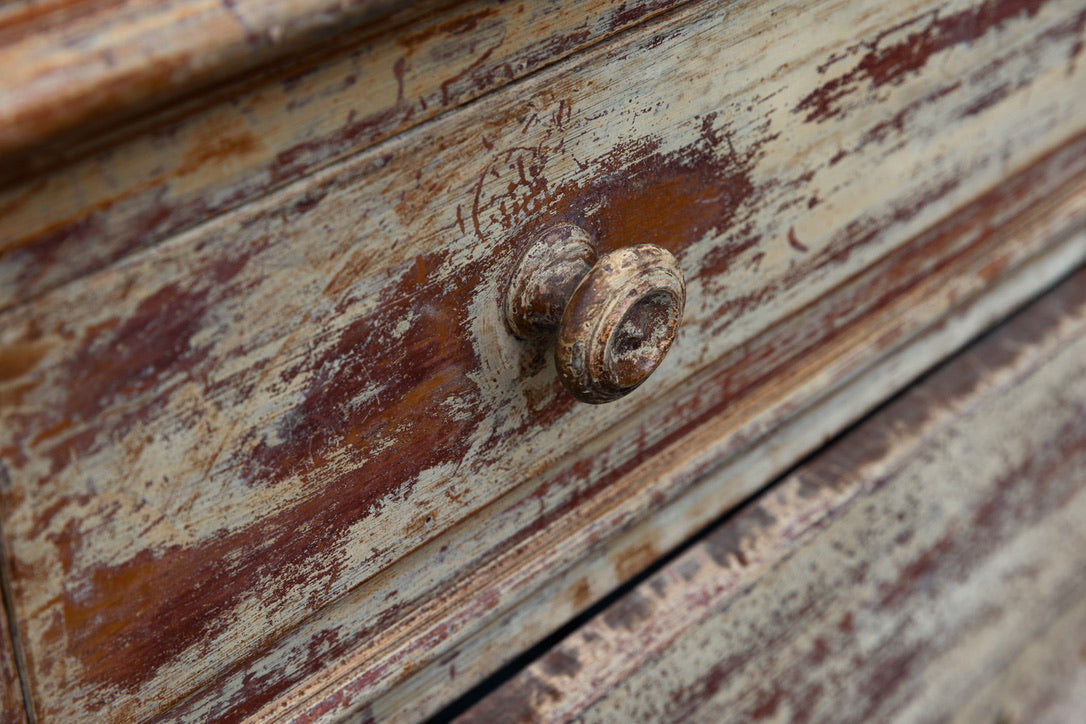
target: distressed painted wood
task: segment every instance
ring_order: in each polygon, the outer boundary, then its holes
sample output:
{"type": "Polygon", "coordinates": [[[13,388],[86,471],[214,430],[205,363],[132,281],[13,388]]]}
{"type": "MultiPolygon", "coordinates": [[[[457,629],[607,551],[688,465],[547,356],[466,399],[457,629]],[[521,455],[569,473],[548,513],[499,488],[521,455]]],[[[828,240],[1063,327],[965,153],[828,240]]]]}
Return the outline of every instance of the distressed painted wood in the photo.
{"type": "Polygon", "coordinates": [[[400,3],[397,12],[376,20],[372,16],[393,6],[385,0],[338,3],[315,0],[227,2],[196,0],[132,3],[90,3],[70,3],[81,11],[73,21],[61,4],[43,18],[33,7],[0,20],[0,67],[11,69],[0,80],[0,308],[36,295],[194,225],[523,76],[674,5],[677,0],[593,1],[573,4],[559,0],[400,3]],[[116,119],[183,90],[194,93],[193,83],[242,74],[234,83],[118,131],[116,119]],[[112,131],[79,144],[63,140],[15,149],[75,124],[84,131],[97,128],[92,119],[112,131]],[[285,56],[279,65],[260,65],[275,55],[285,56]],[[305,54],[298,50],[307,43],[318,45],[305,54]]]}
{"type": "MultiPolygon", "coordinates": [[[[975,696],[992,696],[985,683],[1032,676],[1031,693],[1045,690],[1036,669],[1027,675],[1025,662],[1059,648],[1069,695],[1080,689],[1086,560],[1086,272],[1082,271],[944,366],[755,500],[460,717],[458,721],[844,721],[943,720],[975,696]]],[[[964,715],[963,721],[1037,721],[1031,710],[1016,706],[1010,689],[999,698],[1017,708],[1012,719],[964,715]]]]}
{"type": "Polygon", "coordinates": [[[302,44],[322,40],[390,11],[389,0],[362,0],[348,3],[323,0],[293,0],[213,2],[209,0],[173,0],[158,3],[80,0],[6,3],[0,14],[0,65],[7,69],[0,90],[0,155],[37,146],[64,132],[89,126],[98,131],[103,124],[225,77],[256,68],[302,44]]]}
{"type": "Polygon", "coordinates": [[[1076,603],[1045,631],[1035,639],[1006,667],[971,697],[953,717],[957,722],[997,721],[1012,724],[1030,722],[1041,724],[1058,724],[1076,721],[1086,709],[1086,600],[1076,603]]]}
{"type": "MultiPolygon", "coordinates": [[[[411,721],[447,702],[447,692],[466,689],[514,655],[513,641],[529,646],[563,625],[582,609],[756,491],[978,333],[1063,276],[1071,265],[1082,263],[1086,232],[1081,230],[1062,241],[1012,274],[988,278],[993,255],[974,259],[975,280],[987,279],[984,296],[966,294],[961,270],[946,270],[898,299],[900,305],[871,312],[854,337],[823,348],[790,370],[773,367],[769,374],[808,376],[806,383],[782,380],[775,400],[773,387],[758,389],[757,411],[746,408],[743,396],[688,423],[683,435],[670,436],[651,448],[637,465],[604,477],[597,488],[622,490],[625,496],[617,502],[603,493],[592,500],[581,492],[573,520],[588,515],[592,505],[607,506],[608,525],[617,531],[604,545],[596,527],[560,527],[552,520],[527,569],[548,572],[536,586],[525,585],[523,570],[507,571],[506,576],[474,593],[473,601],[500,610],[500,615],[459,622],[465,636],[444,649],[437,660],[361,708],[350,695],[371,685],[377,667],[368,667],[363,656],[353,657],[353,676],[323,678],[335,682],[333,695],[318,693],[312,703],[293,717],[293,721],[320,720],[330,710],[385,721],[411,721]],[[846,348],[870,339],[898,339],[877,361],[850,359],[846,348]],[[948,304],[938,325],[913,327],[917,320],[899,323],[936,298],[948,304]],[[512,601],[504,609],[494,601],[512,601]]],[[[997,195],[980,201],[945,225],[930,230],[934,238],[989,224],[991,211],[1023,187],[1016,184],[997,195]]],[[[1001,230],[1016,243],[1053,233],[1049,209],[1037,208],[1001,230]]],[[[725,366],[711,378],[699,377],[671,405],[685,410],[703,398],[721,399],[721,386],[729,380],[725,366]]],[[[899,257],[871,270],[860,289],[885,287],[901,269],[899,257]]],[[[641,434],[668,419],[667,406],[648,411],[648,421],[626,434],[641,434]]],[[[301,636],[303,642],[336,620],[335,611],[301,636]]],[[[856,288],[834,303],[844,305],[865,294],[856,288]]],[[[538,488],[534,486],[524,494],[529,505],[538,488]]],[[[797,333],[794,328],[778,331],[783,336],[797,333]]],[[[504,518],[495,515],[488,531],[504,518]]],[[[545,479],[539,487],[555,484],[545,479]]]]}
{"type": "Polygon", "coordinates": [[[685,536],[846,424],[962,340],[1086,256],[1083,238],[1061,233],[1084,212],[1082,107],[1078,8],[1069,3],[879,6],[828,2],[803,6],[829,31],[812,39],[809,20],[784,3],[699,4],[669,15],[177,237],[101,272],[9,310],[0,319],[0,454],[12,474],[1,512],[13,559],[13,588],[37,707],[51,718],[236,718],[313,720],[340,714],[428,712],[565,612],[584,606],[659,554],[655,538],[613,542],[674,500],[666,535],[685,536]],[[632,396],[602,409],[576,405],[560,389],[543,351],[509,337],[501,320],[500,288],[526,231],[556,219],[585,225],[609,248],[647,240],[673,250],[688,279],[688,311],[679,338],[659,373],[632,396]],[[524,603],[535,596],[556,603],[515,638],[480,638],[537,610],[524,603]],[[405,707],[390,706],[440,670],[442,686],[405,707]],[[446,660],[461,650],[500,647],[499,657],[446,660]],[[747,473],[721,482],[705,476],[732,461],[747,473]],[[789,438],[788,427],[806,413],[822,418],[789,438]],[[603,571],[599,577],[564,580],[579,570],[603,571]]]}

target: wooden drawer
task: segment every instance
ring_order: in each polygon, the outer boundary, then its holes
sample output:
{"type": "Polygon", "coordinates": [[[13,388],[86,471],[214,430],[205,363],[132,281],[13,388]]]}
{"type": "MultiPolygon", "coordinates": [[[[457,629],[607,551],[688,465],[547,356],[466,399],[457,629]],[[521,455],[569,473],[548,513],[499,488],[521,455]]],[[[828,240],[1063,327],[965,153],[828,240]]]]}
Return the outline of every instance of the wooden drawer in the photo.
{"type": "Polygon", "coordinates": [[[347,6],[333,0],[236,0],[227,5],[209,0],[177,0],[133,5],[115,0],[53,0],[38,8],[12,3],[0,12],[0,65],[12,69],[0,86],[0,221],[0,309],[36,295],[247,202],[541,68],[677,4],[679,0],[633,0],[629,2],[540,0],[514,6],[491,0],[367,0],[347,6]],[[165,110],[116,130],[125,118],[163,105],[165,110]]]}
{"type": "Polygon", "coordinates": [[[682,6],[444,115],[364,149],[196,225],[100,270],[12,305],[0,319],[0,453],[4,463],[2,523],[13,609],[34,708],[42,719],[314,719],[362,712],[410,719],[432,711],[787,467],[1086,256],[1083,238],[1062,233],[1082,216],[1086,101],[1076,50],[1083,34],[1080,9],[1065,1],[1030,6],[957,3],[701,2],[682,6]],[[536,229],[560,221],[582,225],[606,250],[646,241],[673,251],[686,277],[689,302],[677,342],[654,377],[629,398],[599,408],[575,403],[556,381],[546,346],[515,340],[502,324],[500,300],[513,259],[536,229]]]}
{"type": "Polygon", "coordinates": [[[1081,716],[1086,570],[1086,425],[1086,272],[1081,271],[901,395],[707,534],[457,719],[461,722],[519,721],[745,722],[800,717],[817,722],[916,721],[1075,721],[1081,716]]]}

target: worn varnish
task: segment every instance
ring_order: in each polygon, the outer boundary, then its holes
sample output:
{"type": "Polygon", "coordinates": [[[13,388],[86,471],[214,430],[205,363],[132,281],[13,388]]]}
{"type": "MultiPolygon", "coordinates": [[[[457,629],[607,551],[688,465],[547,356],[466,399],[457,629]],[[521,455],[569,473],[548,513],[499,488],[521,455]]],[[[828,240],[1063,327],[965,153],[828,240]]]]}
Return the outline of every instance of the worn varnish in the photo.
{"type": "Polygon", "coordinates": [[[136,4],[75,2],[78,23],[59,4],[48,29],[36,13],[0,15],[0,67],[14,69],[0,80],[0,308],[42,292],[297,179],[317,169],[521,77],[677,4],[675,0],[565,2],[550,0],[511,4],[499,1],[402,3],[391,15],[392,3],[381,0],[346,3],[300,0],[292,3],[173,1],[136,4]],[[220,83],[234,81],[146,119],[138,111],[218,79],[220,83]],[[103,124],[114,133],[78,144],[39,141],[66,127],[84,133],[103,124]],[[78,159],[47,172],[35,168],[74,156],[78,159]],[[133,126],[116,130],[117,115],[137,117],[133,126]],[[316,50],[298,49],[319,40],[316,50]]]}
{"type": "Polygon", "coordinates": [[[1082,696],[1083,598],[1086,592],[1086,426],[1086,272],[1081,272],[927,378],[751,503],[464,714],[459,721],[894,721],[943,720],[955,712],[964,721],[1036,721],[1069,713],[1082,696]]]}
{"type": "Polygon", "coordinates": [[[1063,234],[1083,213],[1083,109],[1080,8],[1052,3],[806,3],[803,15],[788,3],[699,3],[666,16],[116,264],[5,312],[0,319],[0,453],[12,479],[1,509],[34,706],[43,718],[321,718],[340,714],[418,717],[606,590],[877,402],[976,330],[1086,256],[1083,237],[1063,234]],[[556,220],[584,225],[608,249],[643,240],[672,250],[688,278],[688,311],[678,340],[657,376],[625,401],[597,410],[576,404],[560,390],[544,350],[511,338],[501,318],[500,285],[528,230],[556,220]],[[723,481],[706,475],[731,460],[757,471],[723,481]],[[788,426],[814,409],[824,420],[789,438],[788,426]],[[646,514],[674,504],[647,533],[646,514]],[[892,372],[868,387],[863,375],[877,368],[892,372]],[[533,620],[533,598],[553,606],[533,620]],[[435,679],[441,688],[407,697],[435,679]],[[773,445],[753,448],[775,429],[773,445]]]}

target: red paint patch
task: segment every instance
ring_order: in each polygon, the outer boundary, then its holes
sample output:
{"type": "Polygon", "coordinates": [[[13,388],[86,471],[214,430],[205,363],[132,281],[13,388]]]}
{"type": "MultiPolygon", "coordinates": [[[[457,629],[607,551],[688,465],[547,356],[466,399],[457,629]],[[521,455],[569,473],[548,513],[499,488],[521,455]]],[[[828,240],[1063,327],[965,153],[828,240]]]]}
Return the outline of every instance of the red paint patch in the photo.
{"type": "Polygon", "coordinates": [[[851,69],[816,88],[795,107],[793,113],[806,114],[804,121],[820,123],[845,114],[848,104],[847,99],[854,94],[883,86],[900,84],[909,76],[918,72],[937,54],[957,46],[970,44],[992,30],[1002,29],[1007,23],[1018,18],[1035,16],[1046,0],[988,0],[977,7],[942,17],[935,11],[913,19],[881,33],[871,42],[855,46],[848,52],[859,57],[851,69]],[[903,39],[887,43],[886,38],[899,38],[905,32],[903,39]]]}

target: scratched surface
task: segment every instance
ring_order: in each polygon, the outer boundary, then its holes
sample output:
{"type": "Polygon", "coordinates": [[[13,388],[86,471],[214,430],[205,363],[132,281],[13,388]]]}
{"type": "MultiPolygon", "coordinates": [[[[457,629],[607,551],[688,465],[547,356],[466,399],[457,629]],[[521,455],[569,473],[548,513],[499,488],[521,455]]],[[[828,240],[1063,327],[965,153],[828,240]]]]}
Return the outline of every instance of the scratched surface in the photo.
{"type": "Polygon", "coordinates": [[[968,721],[1060,721],[1082,697],[1083,599],[1086,579],[1086,272],[1081,272],[941,368],[776,485],[465,713],[458,721],[934,721],[955,713],[968,721]]]}
{"type": "MultiPolygon", "coordinates": [[[[1081,157],[1082,150],[1071,147],[958,211],[795,318],[782,323],[694,378],[560,465],[389,568],[387,578],[368,582],[284,638],[283,649],[299,652],[328,629],[347,631],[349,618],[424,570],[431,581],[445,565],[450,577],[414,602],[431,621],[404,634],[398,645],[376,657],[366,646],[331,665],[302,690],[316,699],[295,711],[292,721],[324,720],[330,710],[368,714],[378,720],[411,721],[443,704],[452,691],[463,691],[516,653],[566,623],[568,619],[797,462],[924,371],[1086,260],[1086,233],[1081,230],[1086,193],[1082,178],[1049,195],[1040,188],[1062,161],[1081,157]],[[798,352],[782,341],[803,337],[812,320],[838,320],[838,333],[798,352]],[[1037,191],[1046,200],[1013,217],[1004,213],[1037,191]],[[402,665],[407,677],[389,689],[376,683],[402,665]],[[451,572],[468,559],[473,576],[468,587],[451,572]],[[433,654],[423,670],[409,664],[424,650],[433,654]],[[563,504],[542,514],[538,502],[557,498],[563,504]],[[536,515],[530,535],[524,536],[523,521],[536,515]],[[1068,220],[1077,220],[1079,232],[1065,233],[1068,220]],[[1044,250],[1022,262],[1029,248],[1044,250]],[[337,693],[320,692],[318,681],[337,693]]],[[[283,650],[252,667],[267,672],[283,650]]]]}
{"type": "Polygon", "coordinates": [[[132,3],[124,14],[110,3],[78,22],[59,23],[53,37],[38,29],[4,40],[4,18],[0,15],[0,66],[18,70],[0,78],[0,310],[196,224],[536,70],[676,4],[675,0],[564,2],[557,0],[510,3],[491,0],[437,4],[403,3],[398,13],[351,30],[388,2],[363,2],[322,13],[326,2],[210,2],[175,0],[170,3],[132,3]],[[78,160],[41,173],[31,167],[73,154],[71,142],[56,152],[38,147],[4,154],[7,134],[42,134],[52,126],[42,115],[57,114],[63,124],[141,100],[141,93],[158,93],[186,80],[189,65],[195,74],[257,62],[272,52],[286,55],[284,62],[252,72],[203,101],[183,104],[143,123],[149,127],[117,131],[115,119],[107,118],[112,135],[97,143],[75,144],[78,160]],[[330,19],[343,38],[319,43],[317,54],[291,52],[291,48],[316,34],[330,19]],[[300,13],[293,23],[283,21],[292,12],[300,13]],[[276,31],[290,36],[273,42],[276,31]]]}
{"type": "Polygon", "coordinates": [[[33,147],[76,129],[102,130],[102,124],[230,75],[250,70],[304,44],[320,41],[390,12],[390,0],[359,0],[351,3],[322,0],[225,0],[172,0],[168,2],[120,2],[116,0],[41,0],[33,2],[9,2],[0,7],[0,63],[6,70],[0,88],[0,155],[33,147]]]}
{"type": "MultiPolygon", "coordinates": [[[[806,3],[803,17],[787,4],[699,4],[656,20],[522,82],[84,279],[8,311],[0,320],[0,455],[11,476],[2,512],[35,706],[46,717],[140,719],[170,710],[189,719],[274,717],[286,694],[303,703],[331,686],[335,696],[298,715],[312,720],[383,693],[548,579],[553,530],[587,548],[682,490],[683,478],[664,491],[621,485],[667,445],[739,399],[721,455],[756,438],[833,386],[1050,248],[1048,274],[1082,259],[1081,239],[1057,247],[1053,231],[1081,214],[1082,124],[1081,11],[1069,3],[868,5],[806,3]],[[688,318],[664,367],[631,398],[603,408],[578,407],[562,394],[542,350],[509,340],[499,317],[498,293],[522,232],[557,219],[582,224],[606,247],[651,240],[674,251],[688,278],[688,318]],[[959,224],[955,212],[1018,171],[1017,182],[993,192],[959,224]],[[1001,230],[1038,204],[1041,214],[1016,237],[1001,230]],[[711,371],[711,395],[680,387],[711,371]],[[487,576],[501,573],[504,590],[486,596],[487,576]],[[328,672],[355,679],[338,690],[328,672]]],[[[661,550],[643,542],[610,562],[609,582],[629,578],[661,550]]],[[[588,581],[572,606],[584,606],[603,591],[588,581]]],[[[796,450],[771,448],[763,456],[785,465],[796,450]]]]}

